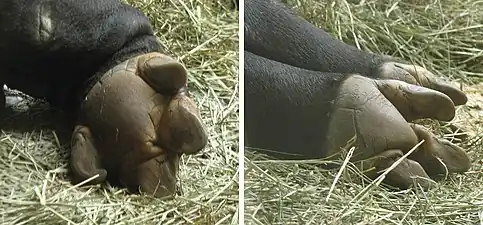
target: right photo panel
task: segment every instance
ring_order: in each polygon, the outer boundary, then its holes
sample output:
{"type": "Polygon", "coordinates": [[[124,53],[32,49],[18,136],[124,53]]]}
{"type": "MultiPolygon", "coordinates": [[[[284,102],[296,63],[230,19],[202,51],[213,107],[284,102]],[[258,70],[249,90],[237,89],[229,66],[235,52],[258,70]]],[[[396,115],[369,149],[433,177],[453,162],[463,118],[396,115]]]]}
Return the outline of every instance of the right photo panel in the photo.
{"type": "Polygon", "coordinates": [[[400,1],[392,0],[376,1],[244,0],[244,124],[245,166],[244,185],[245,223],[250,224],[480,224],[483,219],[483,160],[483,2],[474,1],[400,1]]]}

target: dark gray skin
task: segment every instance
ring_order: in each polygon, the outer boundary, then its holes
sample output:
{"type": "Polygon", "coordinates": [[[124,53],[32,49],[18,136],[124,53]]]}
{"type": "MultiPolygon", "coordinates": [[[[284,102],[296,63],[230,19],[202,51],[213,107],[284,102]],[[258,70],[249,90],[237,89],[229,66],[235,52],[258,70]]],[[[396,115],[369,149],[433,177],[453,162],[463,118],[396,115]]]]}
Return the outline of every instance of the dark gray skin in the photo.
{"type": "Polygon", "coordinates": [[[326,72],[347,73],[357,73],[369,77],[379,79],[396,79],[410,83],[419,85],[443,92],[451,98],[456,105],[466,104],[467,99],[466,95],[457,89],[441,82],[437,82],[432,73],[419,66],[405,64],[399,59],[362,51],[352,46],[339,41],[323,30],[315,26],[299,16],[292,10],[277,0],[245,0],[245,21],[244,25],[245,33],[245,50],[260,56],[294,66],[311,70],[326,72]]]}
{"type": "MultiPolygon", "coordinates": [[[[70,163],[75,183],[97,176],[89,183],[98,185],[107,179],[119,183],[133,192],[141,191],[159,197],[175,194],[179,157],[183,154],[191,154],[200,151],[207,144],[207,136],[197,108],[187,91],[187,70],[183,65],[163,53],[161,45],[154,34],[149,19],[138,10],[117,0],[6,0],[0,2],[0,83],[36,98],[44,99],[76,118],[75,128],[72,137],[72,149],[70,163]]],[[[5,103],[5,93],[1,92],[1,104],[5,103]]]]}
{"type": "Polygon", "coordinates": [[[372,76],[376,75],[373,71],[382,63],[383,59],[378,55],[365,52],[337,40],[323,30],[316,27],[312,24],[299,16],[285,5],[277,0],[244,0],[245,8],[245,22],[244,26],[245,32],[245,50],[264,57],[290,65],[311,70],[327,72],[352,73],[358,73],[365,76],[372,76]]]}
{"type": "Polygon", "coordinates": [[[378,80],[355,74],[330,73],[306,70],[261,57],[249,52],[245,51],[245,144],[252,149],[281,159],[314,159],[327,157],[337,153],[355,136],[354,144],[357,148],[352,158],[353,162],[361,162],[362,169],[376,168],[366,173],[371,177],[377,176],[378,172],[387,168],[422,140],[426,141],[418,149],[387,175],[386,183],[402,188],[408,188],[415,183],[426,189],[431,186],[431,177],[447,173],[468,171],[470,163],[464,150],[445,140],[436,137],[423,127],[409,122],[417,119],[429,118],[447,121],[454,117],[455,109],[452,100],[443,93],[397,80],[378,80]],[[413,176],[425,178],[419,180],[413,176]],[[439,158],[445,165],[440,163],[439,158]]]}
{"type": "Polygon", "coordinates": [[[20,90],[33,97],[46,99],[51,103],[64,109],[75,108],[80,104],[72,100],[82,98],[87,87],[93,85],[98,77],[114,66],[136,55],[152,52],[163,52],[162,47],[154,35],[149,20],[138,10],[117,0],[99,1],[90,0],[76,1],[72,0],[52,1],[45,0],[15,1],[0,1],[0,26],[1,30],[0,45],[0,59],[2,74],[2,83],[12,88],[20,90]]]}
{"type": "Polygon", "coordinates": [[[341,83],[346,78],[344,74],[332,73],[321,74],[320,72],[307,70],[276,62],[245,51],[245,118],[245,130],[246,134],[245,143],[251,147],[275,151],[270,153],[278,158],[289,159],[305,159],[325,157],[328,153],[328,149],[321,148],[326,141],[327,130],[333,103],[341,83]]]}

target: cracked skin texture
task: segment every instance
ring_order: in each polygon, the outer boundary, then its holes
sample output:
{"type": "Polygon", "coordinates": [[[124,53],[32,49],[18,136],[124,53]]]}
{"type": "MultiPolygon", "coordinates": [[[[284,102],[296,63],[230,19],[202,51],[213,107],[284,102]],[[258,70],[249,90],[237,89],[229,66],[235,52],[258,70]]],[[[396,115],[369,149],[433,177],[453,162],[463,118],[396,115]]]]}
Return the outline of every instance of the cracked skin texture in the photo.
{"type": "MultiPolygon", "coordinates": [[[[435,91],[421,88],[420,90],[424,91],[414,98],[424,102],[421,104],[414,103],[410,98],[411,94],[405,94],[406,88],[414,88],[418,86],[406,86],[403,82],[395,81],[377,81],[356,75],[349,78],[341,85],[329,126],[329,140],[332,151],[337,151],[337,146],[343,146],[352,137],[351,133],[356,133],[358,138],[357,144],[360,148],[361,158],[366,158],[375,154],[374,149],[403,149],[417,144],[417,137],[404,117],[404,114],[410,120],[429,117],[436,119],[450,121],[454,116],[454,104],[448,97],[435,91]],[[437,107],[432,107],[432,103],[441,107],[436,113],[426,112],[437,107]]],[[[328,155],[332,154],[334,152],[329,152],[328,155]]]]}
{"type": "MultiPolygon", "coordinates": [[[[355,145],[357,149],[351,161],[369,160],[369,164],[380,170],[388,167],[400,157],[418,144],[421,140],[425,141],[417,150],[406,159],[392,172],[386,182],[401,187],[409,187],[413,183],[412,176],[418,176],[424,178],[417,181],[422,188],[429,188],[431,184],[431,177],[449,173],[459,173],[467,171],[470,166],[470,161],[464,150],[448,141],[436,137],[422,126],[410,123],[414,119],[429,118],[444,121],[451,121],[455,115],[454,102],[445,94],[426,88],[409,84],[398,80],[375,80],[358,75],[350,75],[341,85],[329,124],[327,140],[324,148],[330,149],[328,155],[337,153],[341,146],[346,146],[347,142],[355,135],[355,145]]],[[[368,175],[375,177],[377,173],[368,175]]]]}
{"type": "Polygon", "coordinates": [[[165,55],[158,53],[151,53],[129,59],[110,70],[91,89],[82,104],[78,125],[74,134],[71,161],[74,173],[81,179],[86,179],[96,174],[101,175],[91,183],[100,183],[106,179],[119,181],[123,185],[133,192],[139,189],[143,192],[162,197],[172,194],[176,191],[176,175],[181,154],[192,154],[201,150],[207,144],[207,136],[198,109],[193,100],[190,99],[186,89],[187,71],[180,63],[165,55]]]}
{"type": "MultiPolygon", "coordinates": [[[[55,0],[0,0],[0,83],[23,92],[33,97],[46,100],[53,105],[62,109],[77,120],[72,136],[70,165],[72,170],[72,180],[76,183],[98,175],[90,184],[98,184],[108,179],[115,183],[119,183],[133,192],[141,191],[159,197],[174,194],[180,155],[198,152],[207,144],[207,135],[202,123],[197,106],[189,96],[187,88],[187,71],[181,64],[165,54],[151,27],[149,19],[140,11],[117,0],[55,0]]],[[[5,103],[4,93],[0,91],[0,99],[5,103]]]]}
{"type": "MultiPolygon", "coordinates": [[[[338,151],[356,134],[356,146],[355,159],[364,159],[370,166],[374,166],[380,171],[388,167],[421,140],[425,141],[420,148],[391,172],[386,180],[398,187],[406,188],[412,183],[411,176],[415,175],[430,179],[427,175],[445,174],[449,172],[466,172],[470,166],[469,159],[461,148],[445,140],[438,138],[422,127],[411,123],[415,118],[430,118],[448,121],[454,117],[455,105],[464,105],[467,101],[467,97],[462,91],[438,80],[431,72],[421,67],[399,59],[363,51],[340,41],[322,29],[315,26],[278,0],[245,0],[245,61],[250,60],[245,66],[245,92],[249,99],[245,105],[245,129],[248,147],[267,153],[279,158],[318,158],[327,156],[338,151]],[[248,52],[272,61],[260,59],[256,60],[248,52]],[[317,75],[314,71],[320,71],[317,75]]],[[[422,181],[421,185],[428,187],[430,183],[422,181]]]]}
{"type": "Polygon", "coordinates": [[[437,137],[422,126],[411,123],[415,119],[427,118],[448,121],[452,120],[455,114],[455,104],[449,96],[439,91],[397,80],[386,79],[379,80],[355,74],[324,73],[302,69],[264,58],[245,51],[245,129],[247,146],[278,158],[291,159],[309,159],[329,157],[338,152],[356,135],[355,143],[356,149],[350,161],[362,163],[362,169],[376,168],[366,174],[373,179],[400,158],[422,140],[423,144],[392,171],[388,175],[385,182],[398,188],[408,188],[416,183],[425,189],[432,186],[432,178],[449,173],[459,173],[467,171],[471,164],[464,150],[450,142],[437,137]]]}

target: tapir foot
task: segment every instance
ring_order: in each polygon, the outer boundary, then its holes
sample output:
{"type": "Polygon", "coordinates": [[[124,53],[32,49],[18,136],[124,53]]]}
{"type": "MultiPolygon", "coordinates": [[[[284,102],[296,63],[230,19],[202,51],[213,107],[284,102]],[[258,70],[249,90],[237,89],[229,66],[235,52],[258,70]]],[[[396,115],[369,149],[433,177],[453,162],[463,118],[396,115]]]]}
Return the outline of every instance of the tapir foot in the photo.
{"type": "Polygon", "coordinates": [[[107,176],[107,171],[101,167],[101,161],[97,150],[94,145],[94,141],[91,133],[89,128],[81,125],[77,125],[74,130],[72,137],[71,144],[71,148],[70,164],[73,174],[73,179],[74,183],[78,183],[97,175],[99,176],[88,183],[90,184],[98,184],[104,182],[107,176]]]}
{"type": "Polygon", "coordinates": [[[179,92],[187,83],[187,71],[185,67],[179,62],[172,58],[166,55],[159,53],[149,53],[139,57],[138,64],[138,68],[137,72],[140,77],[157,92],[163,94],[169,95],[173,95],[179,92]]]}
{"type": "MultiPolygon", "coordinates": [[[[453,103],[448,96],[428,88],[421,87],[396,80],[375,80],[379,89],[390,102],[394,105],[407,121],[411,121],[416,119],[427,118],[449,121],[453,119],[455,115],[455,109],[453,103]]],[[[421,147],[409,157],[420,163],[430,176],[458,172],[464,172],[468,170],[470,166],[470,160],[464,151],[459,147],[446,140],[440,139],[436,137],[422,126],[414,124],[409,124],[418,139],[417,142],[425,140],[421,147]]]]}
{"type": "MultiPolygon", "coordinates": [[[[389,172],[383,182],[394,187],[402,189],[407,189],[413,187],[420,187],[426,190],[432,187],[435,183],[427,174],[421,165],[417,162],[407,158],[405,158],[393,169],[389,172]]],[[[387,150],[383,152],[368,159],[364,160],[365,168],[372,167],[376,169],[365,174],[374,180],[378,176],[385,170],[402,157],[403,155],[402,151],[398,150],[387,150]]]]}
{"type": "Polygon", "coordinates": [[[464,105],[467,101],[467,96],[460,90],[451,86],[451,85],[436,80],[436,76],[432,73],[420,66],[415,65],[411,65],[393,62],[385,62],[379,67],[379,71],[378,78],[383,79],[391,79],[403,81],[412,84],[418,85],[438,91],[443,93],[451,98],[455,105],[464,105]]]}
{"type": "Polygon", "coordinates": [[[123,168],[119,175],[119,179],[123,185],[127,188],[129,192],[136,192],[147,194],[159,198],[174,195],[177,189],[177,175],[179,168],[179,164],[180,156],[177,154],[171,154],[166,157],[165,155],[154,158],[135,166],[129,166],[129,163],[123,166],[123,168]]]}
{"type": "Polygon", "coordinates": [[[424,143],[420,146],[418,150],[411,154],[410,158],[419,162],[430,176],[443,175],[450,173],[462,173],[467,171],[470,169],[471,163],[469,158],[462,148],[446,140],[438,138],[421,125],[414,124],[410,124],[411,128],[413,129],[419,140],[424,140],[424,143]]]}

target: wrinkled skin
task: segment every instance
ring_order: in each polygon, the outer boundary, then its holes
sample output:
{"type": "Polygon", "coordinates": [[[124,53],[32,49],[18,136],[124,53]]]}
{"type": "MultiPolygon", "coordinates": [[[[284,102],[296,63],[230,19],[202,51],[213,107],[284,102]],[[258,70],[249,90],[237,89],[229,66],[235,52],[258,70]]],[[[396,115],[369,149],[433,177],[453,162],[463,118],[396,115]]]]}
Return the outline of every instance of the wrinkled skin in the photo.
{"type": "Polygon", "coordinates": [[[432,179],[444,174],[466,172],[470,167],[470,161],[463,149],[443,139],[437,137],[423,127],[410,122],[418,119],[427,118],[450,122],[455,116],[455,102],[465,100],[465,95],[457,89],[432,79],[430,73],[423,73],[416,70],[384,70],[385,76],[397,74],[400,79],[413,80],[414,84],[394,79],[375,79],[355,74],[347,74],[325,73],[306,70],[277,62],[245,52],[245,92],[246,122],[245,129],[247,146],[274,155],[285,155],[284,159],[294,158],[299,159],[330,157],[341,151],[355,135],[355,149],[351,160],[358,163],[370,178],[374,178],[398,160],[420,142],[424,141],[409,157],[404,159],[396,168],[387,174],[385,182],[393,186],[405,189],[415,185],[428,189],[434,183],[432,179]],[[449,94],[422,86],[437,87],[449,94]]]}
{"type": "Polygon", "coordinates": [[[163,197],[174,194],[176,190],[176,178],[180,156],[184,154],[192,154],[201,150],[207,144],[207,135],[202,123],[198,109],[193,100],[189,98],[186,87],[187,77],[187,71],[180,63],[167,56],[160,53],[150,53],[129,59],[108,71],[91,89],[82,103],[79,120],[72,137],[71,165],[76,180],[80,181],[98,175],[96,179],[92,180],[90,184],[99,184],[107,179],[117,180],[131,191],[139,191],[159,197],[163,197]]]}
{"type": "MultiPolygon", "coordinates": [[[[347,80],[342,86],[330,129],[339,134],[338,130],[346,130],[345,134],[331,136],[328,140],[340,140],[352,131],[358,138],[357,144],[362,156],[356,156],[356,160],[364,158],[379,171],[384,170],[423,139],[423,144],[388,175],[386,183],[405,189],[414,186],[419,186],[425,190],[434,185],[433,178],[451,173],[463,173],[469,170],[471,166],[470,159],[462,148],[446,140],[437,137],[422,126],[410,122],[415,120],[428,118],[443,121],[451,121],[455,115],[455,106],[466,104],[467,96],[460,90],[444,82],[437,80],[433,73],[419,66],[400,63],[393,61],[383,62],[372,77],[378,77],[374,79],[357,76],[347,80]],[[352,117],[352,122],[343,121],[352,117]]],[[[367,173],[371,177],[375,177],[378,173],[367,173]]],[[[337,149],[337,144],[332,144],[333,149],[337,149]]],[[[364,167],[368,167],[367,163],[364,167]]]]}
{"type": "MultiPolygon", "coordinates": [[[[373,166],[380,171],[388,167],[422,140],[424,140],[423,144],[388,175],[387,183],[403,188],[408,188],[415,183],[424,188],[429,188],[431,184],[431,176],[452,173],[459,173],[467,171],[470,167],[470,161],[463,149],[445,140],[435,137],[430,131],[419,125],[407,123],[416,119],[429,118],[445,121],[452,120],[455,114],[454,102],[446,95],[437,91],[397,80],[376,80],[357,75],[353,75],[343,82],[335,104],[328,133],[328,145],[332,151],[328,155],[336,153],[341,146],[345,146],[348,140],[356,135],[357,152],[353,156],[353,161],[362,160],[369,161],[369,165],[373,166]]],[[[369,174],[373,177],[378,174],[369,174]]]]}

